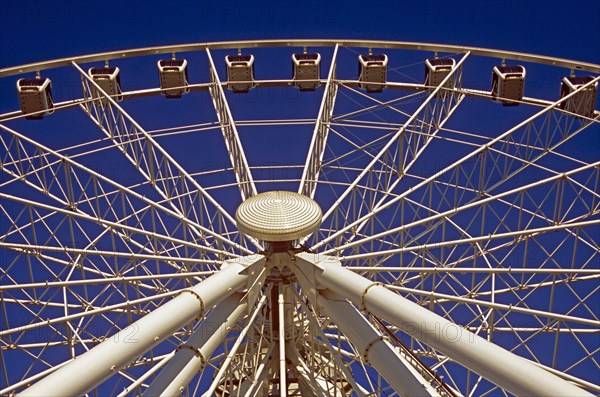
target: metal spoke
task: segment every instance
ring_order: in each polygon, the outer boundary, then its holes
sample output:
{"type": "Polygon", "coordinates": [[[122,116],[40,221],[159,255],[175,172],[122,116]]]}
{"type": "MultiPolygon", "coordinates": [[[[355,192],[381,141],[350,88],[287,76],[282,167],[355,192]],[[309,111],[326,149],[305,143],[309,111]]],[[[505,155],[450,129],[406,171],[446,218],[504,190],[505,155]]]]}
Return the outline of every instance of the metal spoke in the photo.
{"type": "MultiPolygon", "coordinates": [[[[377,153],[327,211],[324,215],[324,221],[329,217],[336,219],[340,218],[339,211],[343,205],[345,213],[342,217],[346,221],[340,225],[335,224],[334,229],[348,230],[348,223],[353,224],[352,233],[359,233],[367,224],[369,217],[363,218],[363,214],[374,214],[381,205],[388,199],[389,195],[398,185],[432,140],[448,120],[463,100],[465,96],[458,95],[452,90],[446,92],[446,86],[451,81],[460,88],[462,79],[462,65],[470,54],[466,53],[453,69],[438,85],[408,119],[377,153]],[[353,222],[356,218],[363,219],[358,225],[353,222]]],[[[321,242],[327,242],[333,235],[321,242]]]]}
{"type": "MultiPolygon", "coordinates": [[[[368,237],[363,239],[339,246],[336,250],[341,250],[388,235],[395,234],[401,231],[409,229],[412,227],[441,219],[446,220],[462,211],[464,211],[482,206],[504,198],[508,198],[512,195],[521,195],[541,185],[550,184],[562,183],[562,180],[571,176],[590,171],[594,173],[598,173],[600,169],[600,162],[599,162],[548,178],[499,194],[446,211],[438,213],[434,215],[408,223],[397,228],[391,229],[368,237]]],[[[563,220],[557,219],[545,218],[548,223],[560,224],[563,220]]],[[[527,230],[527,223],[523,222],[524,226],[517,231],[513,232],[516,235],[527,230]]],[[[590,212],[592,215],[596,209],[590,208],[590,212]]],[[[597,196],[597,194],[590,191],[589,193],[597,196]]],[[[536,214],[530,215],[533,219],[536,214]]],[[[330,253],[329,251],[324,253],[330,253]]]]}
{"type": "MultiPolygon", "coordinates": [[[[491,157],[496,164],[500,162],[506,149],[502,148],[493,155],[489,149],[502,140],[509,138],[513,140],[522,139],[534,142],[544,139],[546,130],[550,129],[552,142],[545,142],[547,146],[556,147],[568,137],[570,128],[574,128],[575,133],[586,127],[575,128],[573,120],[568,120],[566,130],[558,123],[554,123],[553,111],[570,97],[578,92],[575,91],[532,116],[488,143],[478,148],[454,163],[417,184],[410,189],[372,210],[363,216],[351,222],[314,245],[311,249],[316,249],[337,238],[363,222],[372,218],[380,212],[401,201],[410,194],[414,194],[423,188],[426,195],[432,183],[444,181],[451,187],[460,187],[464,183],[472,192],[470,201],[476,200],[523,169],[530,163],[541,158],[544,154],[537,155],[534,151],[527,152],[525,158],[519,157],[519,161],[506,163],[503,169],[486,169],[486,157],[491,157]],[[542,126],[537,127],[533,124],[539,118],[543,118],[542,126]],[[476,161],[474,165],[466,162],[472,159],[476,161]],[[463,174],[467,175],[466,182],[463,174]]],[[[448,204],[454,208],[458,207],[466,201],[462,191],[452,192],[453,197],[448,197],[448,204]]],[[[587,84],[590,85],[599,81],[599,76],[587,84]]],[[[579,91],[583,90],[585,86],[582,86],[579,91]]],[[[569,116],[561,115],[560,118],[569,116]]],[[[585,123],[587,127],[591,123],[585,123]]],[[[337,199],[338,205],[341,200],[337,199]]]]}
{"type": "MultiPolygon", "coordinates": [[[[38,143],[7,127],[0,125],[1,131],[10,134],[10,138],[6,138],[0,133],[0,140],[7,152],[2,162],[2,170],[13,178],[4,183],[5,187],[9,183],[22,181],[56,200],[59,204],[81,213],[86,213],[92,216],[118,222],[122,221],[123,216],[130,216],[137,212],[142,203],[147,206],[140,210],[155,212],[160,211],[179,220],[186,227],[195,228],[212,237],[224,243],[228,243],[248,253],[248,250],[207,228],[186,218],[143,196],[80,164],[69,158],[38,143]],[[116,213],[117,204],[126,203],[122,208],[123,214],[116,213]]],[[[137,225],[141,223],[137,218],[137,225]]]]}
{"type": "Polygon", "coordinates": [[[312,263],[321,269],[314,273],[314,279],[305,279],[300,282],[309,283],[320,282],[366,310],[381,316],[410,334],[443,351],[472,370],[479,371],[486,377],[491,378],[494,382],[515,393],[525,394],[530,393],[539,394],[570,395],[586,393],[584,391],[559,378],[544,371],[515,355],[492,344],[473,334],[466,335],[459,333],[457,338],[451,342],[436,331],[432,332],[427,329],[438,323],[440,328],[457,326],[411,302],[407,301],[385,288],[344,269],[328,260],[309,254],[299,254],[303,262],[312,263]],[[517,382],[512,375],[516,364],[527,376],[520,377],[517,382]],[[481,349],[481,355],[473,355],[461,353],[462,348],[471,349],[481,349]],[[512,363],[510,367],[506,366],[508,362],[512,363]],[[543,376],[545,382],[539,382],[543,376]],[[416,316],[420,321],[414,321],[416,316]],[[323,262],[327,263],[324,267],[323,262]]]}
{"type": "Polygon", "coordinates": [[[339,46],[336,44],[333,53],[330,68],[325,86],[323,95],[311,141],[298,192],[313,198],[315,193],[323,159],[327,143],[327,139],[329,128],[328,124],[332,118],[333,114],[338,87],[334,81],[335,75],[337,56],[339,46]]]}
{"type": "Polygon", "coordinates": [[[231,113],[227,99],[211,54],[207,47],[206,51],[209,61],[209,68],[211,80],[211,85],[209,89],[221,129],[235,174],[237,183],[240,189],[240,193],[243,201],[257,194],[256,188],[239,136],[236,125],[231,113]]]}
{"type": "MultiPolygon", "coordinates": [[[[453,78],[454,74],[458,74],[458,80],[460,80],[460,72],[462,64],[467,58],[470,53],[466,53],[458,63],[456,67],[449,73],[431,93],[428,97],[412,115],[406,123],[392,137],[373,159],[350,185],[346,190],[327,211],[324,215],[324,219],[327,219],[336,209],[345,197],[349,195],[352,191],[369,172],[373,171],[374,167],[381,157],[385,155],[396,142],[404,143],[406,138],[408,147],[405,149],[402,144],[398,149],[399,160],[394,157],[394,162],[398,162],[398,167],[394,169],[399,175],[403,174],[405,166],[414,159],[420,148],[418,143],[411,143],[412,135],[408,134],[406,130],[414,128],[412,123],[416,124],[415,129],[423,128],[423,126],[431,123],[425,122],[421,122],[418,117],[436,97],[448,81],[453,78]]],[[[432,121],[437,117],[433,116],[432,121]]]]}
{"type": "MultiPolygon", "coordinates": [[[[196,223],[215,231],[224,227],[227,231],[227,223],[235,227],[235,221],[196,181],[112,98],[89,76],[76,64],[76,63],[72,65],[80,72],[84,94],[84,98],[93,100],[84,102],[81,107],[94,122],[115,144],[148,182],[173,209],[179,216],[192,217],[196,223]],[[202,225],[202,219],[212,219],[209,212],[206,216],[201,216],[189,210],[195,208],[197,200],[213,208],[219,216],[214,223],[210,221],[207,225],[202,225]],[[143,140],[137,140],[138,135],[143,136],[143,140]]],[[[196,231],[196,235],[200,235],[201,231],[196,231]]],[[[207,211],[202,207],[201,212],[207,211]]]]}

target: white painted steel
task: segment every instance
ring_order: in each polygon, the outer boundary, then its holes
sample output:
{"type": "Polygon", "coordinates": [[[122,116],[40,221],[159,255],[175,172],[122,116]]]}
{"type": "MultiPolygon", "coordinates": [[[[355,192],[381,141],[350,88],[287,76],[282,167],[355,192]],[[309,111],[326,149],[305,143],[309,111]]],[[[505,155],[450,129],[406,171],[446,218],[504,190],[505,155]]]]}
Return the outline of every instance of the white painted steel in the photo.
{"type": "MultiPolygon", "coordinates": [[[[386,255],[397,253],[434,249],[449,246],[454,246],[462,244],[471,244],[494,239],[505,239],[508,237],[525,237],[566,229],[575,229],[581,227],[596,225],[600,224],[600,220],[594,220],[592,221],[578,222],[555,225],[541,228],[537,228],[522,230],[514,232],[498,233],[493,235],[465,238],[458,240],[451,240],[440,243],[426,244],[419,246],[413,246],[395,249],[383,250],[376,253],[371,253],[351,255],[340,257],[340,260],[346,260],[364,258],[386,255]]],[[[350,243],[346,246],[351,246],[355,244],[350,243]]],[[[434,217],[443,217],[443,214],[434,217]]],[[[391,232],[383,232],[386,234],[393,233],[391,232]]],[[[559,178],[565,178],[561,174],[559,178]]],[[[540,269],[544,271],[548,269],[540,269]]],[[[439,271],[445,271],[443,269],[439,271]]]]}
{"type": "Polygon", "coordinates": [[[229,331],[239,320],[247,308],[247,303],[243,301],[244,295],[237,292],[221,301],[202,322],[198,329],[194,333],[184,344],[178,347],[173,358],[169,362],[167,366],[160,372],[143,394],[148,397],[161,396],[179,396],[185,390],[192,379],[206,364],[214,351],[226,336],[229,331]]]}
{"type": "MultiPolygon", "coordinates": [[[[3,125],[0,125],[0,130],[10,134],[12,140],[20,143],[20,150],[23,151],[23,146],[27,145],[31,145],[40,158],[51,159],[60,164],[66,163],[69,164],[72,174],[79,171],[86,175],[98,185],[97,189],[101,191],[108,191],[117,190],[125,193],[129,196],[142,201],[150,207],[169,215],[175,217],[194,228],[197,228],[219,240],[225,243],[234,244],[237,248],[250,254],[252,252],[241,246],[230,241],[226,238],[211,230],[190,220],[186,217],[182,216],[171,209],[166,208],[163,204],[152,200],[105,176],[56,151],[51,149],[16,131],[3,125]]],[[[26,175],[13,173],[8,170],[4,166],[3,170],[16,178],[22,178],[26,175]]],[[[68,206],[68,203],[64,200],[60,200],[61,204],[68,206]]],[[[37,186],[32,186],[38,190],[44,190],[37,186]]],[[[73,174],[66,177],[69,178],[74,178],[73,174]]],[[[207,250],[212,250],[208,246],[207,250]]],[[[32,156],[33,159],[37,158],[32,156]]]]}
{"type": "MultiPolygon", "coordinates": [[[[319,247],[360,223],[395,204],[416,190],[426,185],[454,169],[459,165],[465,162],[479,154],[491,148],[495,143],[502,142],[503,139],[507,138],[516,131],[531,124],[535,120],[545,115],[573,96],[590,86],[600,81],[600,75],[593,80],[581,87],[577,90],[562,98],[523,121],[489,142],[478,147],[473,151],[447,167],[422,181],[410,189],[395,197],[363,217],[345,226],[345,228],[335,232],[319,242],[313,248],[319,247]]],[[[391,234],[398,230],[386,231],[391,234]]],[[[328,254],[329,252],[323,252],[328,254]]],[[[457,211],[458,209],[452,210],[457,211]]]]}
{"type": "MultiPolygon", "coordinates": [[[[189,174],[156,140],[109,95],[89,76],[81,68],[76,62],[71,63],[80,73],[85,96],[86,92],[98,100],[93,100],[81,105],[86,113],[123,153],[128,160],[135,165],[139,172],[157,191],[162,197],[168,201],[171,207],[183,218],[184,209],[180,207],[181,203],[169,198],[170,192],[177,184],[178,178],[181,174],[190,186],[183,184],[178,188],[185,190],[187,194],[195,192],[214,207],[217,212],[226,220],[235,225],[234,218],[193,178],[189,174]],[[143,141],[146,146],[147,154],[137,150],[132,144],[131,139],[139,136],[143,136],[143,141]],[[164,167],[164,163],[169,164],[169,167],[164,167]],[[173,172],[177,170],[177,175],[173,172]]],[[[192,229],[195,234],[201,235],[201,231],[192,229]]]]}
{"type": "Polygon", "coordinates": [[[168,46],[159,46],[101,53],[90,55],[79,56],[0,69],[0,77],[4,77],[23,73],[39,71],[68,65],[72,62],[84,63],[109,60],[119,58],[133,57],[154,54],[166,54],[193,51],[201,51],[207,48],[212,49],[232,49],[266,47],[287,47],[291,46],[306,47],[333,46],[337,45],[349,47],[404,49],[431,52],[463,53],[468,52],[483,56],[504,59],[509,59],[546,64],[572,69],[583,70],[600,73],[600,65],[561,58],[544,56],[532,54],[475,47],[440,44],[412,42],[365,40],[325,39],[317,39],[311,40],[301,39],[299,40],[261,40],[199,43],[168,46]]]}
{"type": "Polygon", "coordinates": [[[178,296],[124,329],[71,362],[18,394],[33,397],[67,395],[82,395],[104,380],[110,377],[136,357],[150,349],[178,329],[199,317],[207,310],[224,298],[232,294],[237,290],[246,286],[248,275],[244,272],[253,264],[260,265],[264,260],[262,256],[257,255],[227,262],[222,270],[192,288],[183,291],[178,296]]]}
{"type": "Polygon", "coordinates": [[[269,370],[269,364],[272,359],[273,361],[273,352],[275,347],[272,343],[263,357],[259,363],[256,369],[254,377],[252,379],[247,391],[246,392],[245,397],[257,397],[261,396],[260,391],[261,393],[262,387],[266,380],[269,370]]]}
{"type": "Polygon", "coordinates": [[[428,96],[400,129],[387,141],[383,147],[370,162],[350,184],[343,193],[339,196],[334,204],[330,206],[323,216],[323,220],[332,215],[341,204],[344,198],[350,194],[365,177],[377,164],[379,160],[393,145],[397,143],[402,135],[406,133],[406,129],[414,122],[417,120],[419,115],[426,109],[428,104],[435,100],[436,97],[448,81],[460,71],[465,60],[469,57],[470,53],[466,52],[462,57],[455,67],[440,83],[428,96]]]}
{"type": "Polygon", "coordinates": [[[157,372],[162,369],[165,365],[169,363],[170,359],[175,355],[175,352],[172,352],[160,360],[160,361],[144,374],[140,376],[127,387],[123,388],[123,390],[115,397],[124,397],[132,392],[146,383],[147,379],[154,375],[157,372]]]}
{"type": "Polygon", "coordinates": [[[287,396],[287,385],[286,356],[286,350],[285,346],[286,342],[286,332],[285,325],[286,321],[285,310],[285,303],[283,287],[280,282],[278,290],[279,291],[278,298],[279,330],[278,328],[279,344],[279,374],[280,396],[285,397],[287,396]]]}
{"type": "Polygon", "coordinates": [[[331,318],[338,326],[340,331],[350,340],[366,362],[373,366],[401,396],[428,396],[437,397],[441,396],[435,390],[412,365],[408,363],[358,311],[340,295],[325,290],[318,293],[316,304],[324,310],[324,314],[331,318]]]}
{"type": "Polygon", "coordinates": [[[211,83],[209,90],[227,147],[230,159],[240,191],[242,201],[257,194],[256,188],[240,139],[222,84],[210,51],[207,47],[206,51],[210,65],[210,71],[211,83]]]}
{"type": "Polygon", "coordinates": [[[244,339],[254,324],[253,323],[266,301],[266,295],[263,295],[250,316],[247,324],[240,332],[238,337],[228,353],[225,359],[222,363],[210,386],[204,394],[208,396],[213,395],[219,385],[219,383],[228,369],[235,355],[242,344],[244,339]]]}
{"type": "Polygon", "coordinates": [[[339,46],[336,44],[332,57],[331,63],[322,98],[310,145],[299,188],[298,193],[306,195],[311,198],[314,198],[322,162],[326,147],[329,125],[333,114],[338,87],[334,81],[336,68],[337,56],[339,46]]]}
{"type": "Polygon", "coordinates": [[[466,330],[460,326],[404,298],[381,285],[363,277],[341,266],[335,258],[303,253],[297,255],[299,268],[316,266],[314,273],[314,283],[329,288],[338,294],[351,301],[361,309],[375,314],[398,327],[415,338],[421,340],[444,354],[516,395],[559,396],[586,396],[591,394],[524,359],[466,330]]]}

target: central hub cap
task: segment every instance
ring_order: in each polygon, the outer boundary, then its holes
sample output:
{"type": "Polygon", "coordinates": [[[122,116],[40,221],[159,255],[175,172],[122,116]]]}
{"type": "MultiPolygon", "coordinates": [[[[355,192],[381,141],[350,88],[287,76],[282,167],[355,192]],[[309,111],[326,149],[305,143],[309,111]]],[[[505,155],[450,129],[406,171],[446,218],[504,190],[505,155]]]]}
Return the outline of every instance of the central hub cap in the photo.
{"type": "Polygon", "coordinates": [[[297,240],[316,231],[321,224],[322,214],[320,207],[315,201],[308,197],[294,192],[284,191],[273,191],[259,194],[248,199],[239,206],[236,212],[236,220],[240,232],[264,241],[273,242],[279,242],[297,240]]]}

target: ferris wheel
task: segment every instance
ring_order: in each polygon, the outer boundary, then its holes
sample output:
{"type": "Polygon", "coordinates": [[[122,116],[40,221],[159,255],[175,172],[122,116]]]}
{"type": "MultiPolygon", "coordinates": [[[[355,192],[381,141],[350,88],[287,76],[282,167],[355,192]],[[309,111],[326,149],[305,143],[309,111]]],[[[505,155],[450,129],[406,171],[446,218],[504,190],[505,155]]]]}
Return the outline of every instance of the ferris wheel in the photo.
{"type": "Polygon", "coordinates": [[[594,395],[600,393],[600,119],[597,95],[600,65],[526,53],[426,43],[346,40],[269,40],[186,44],[93,54],[1,69],[0,126],[0,394],[26,396],[88,395],[325,396],[411,396],[594,395]]]}

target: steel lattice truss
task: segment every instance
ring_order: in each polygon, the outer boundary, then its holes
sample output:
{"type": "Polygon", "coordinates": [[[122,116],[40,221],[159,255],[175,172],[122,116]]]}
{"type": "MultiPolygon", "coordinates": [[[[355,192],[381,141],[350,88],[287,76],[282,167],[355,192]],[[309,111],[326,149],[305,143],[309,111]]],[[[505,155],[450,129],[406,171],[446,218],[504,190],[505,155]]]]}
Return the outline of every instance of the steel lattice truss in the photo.
{"type": "Polygon", "coordinates": [[[600,394],[600,154],[600,111],[585,115],[564,104],[599,81],[600,65],[512,52],[418,43],[307,40],[211,43],[132,50],[71,58],[0,70],[1,82],[14,87],[15,78],[37,71],[54,79],[56,113],[38,121],[26,120],[18,109],[17,93],[3,91],[0,121],[0,395],[19,394],[42,379],[58,378],[105,346],[93,377],[80,379],[80,395],[262,395],[383,396],[406,395],[412,381],[421,384],[425,395],[456,396],[519,395],[518,380],[487,372],[485,365],[458,355],[445,344],[476,338],[485,346],[497,346],[535,373],[541,368],[550,381],[600,394]],[[295,191],[315,199],[325,214],[319,231],[297,242],[294,252],[272,253],[264,242],[239,234],[234,215],[239,203],[253,195],[274,190],[295,191]],[[525,95],[516,107],[494,103],[489,87],[490,65],[506,62],[528,67],[525,95]],[[191,92],[177,101],[161,97],[153,67],[165,54],[189,59],[191,92]],[[280,65],[303,47],[322,54],[321,75],[315,92],[299,92],[280,65]],[[356,77],[356,56],[372,51],[389,55],[388,77],[382,93],[365,92],[356,77]],[[256,79],[249,94],[234,94],[228,88],[223,57],[237,52],[256,55],[256,79]],[[101,62],[119,64],[123,72],[123,102],[109,96],[85,70],[101,62]],[[437,85],[423,85],[424,60],[434,57],[455,60],[455,68],[437,85]],[[569,97],[558,97],[560,79],[573,71],[593,79],[569,97]],[[417,303],[415,313],[439,316],[431,324],[401,320],[392,312],[406,302],[417,303]],[[370,280],[357,296],[350,286],[370,280]]]}

